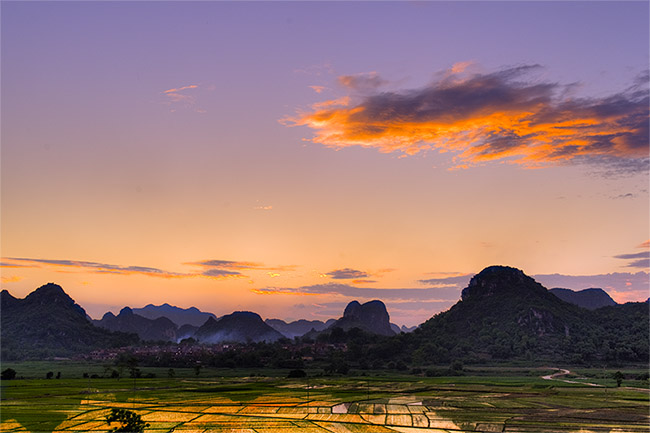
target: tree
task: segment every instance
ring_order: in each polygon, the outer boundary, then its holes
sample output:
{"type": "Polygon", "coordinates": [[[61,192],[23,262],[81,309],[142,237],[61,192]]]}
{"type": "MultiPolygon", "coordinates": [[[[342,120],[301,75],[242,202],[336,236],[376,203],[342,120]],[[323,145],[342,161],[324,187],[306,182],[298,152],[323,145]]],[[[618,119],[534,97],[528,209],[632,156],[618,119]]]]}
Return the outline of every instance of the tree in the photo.
{"type": "Polygon", "coordinates": [[[617,386],[618,387],[620,387],[623,379],[624,379],[624,376],[622,372],[621,371],[617,371],[611,376],[616,380],[617,386]]]}
{"type": "Polygon", "coordinates": [[[15,370],[11,368],[7,368],[1,372],[0,379],[5,380],[10,380],[15,379],[16,375],[17,374],[15,370]]]}
{"type": "Polygon", "coordinates": [[[137,374],[138,359],[134,355],[130,353],[120,353],[115,360],[115,365],[118,369],[119,374],[118,378],[122,376],[124,368],[128,369],[130,373],[130,377],[135,377],[137,374]]]}
{"type": "Polygon", "coordinates": [[[144,431],[144,428],[148,427],[150,424],[142,421],[141,416],[129,410],[123,409],[111,408],[111,414],[106,417],[109,426],[113,422],[120,422],[122,426],[113,428],[109,431],[118,432],[123,432],[140,433],[144,431]]]}

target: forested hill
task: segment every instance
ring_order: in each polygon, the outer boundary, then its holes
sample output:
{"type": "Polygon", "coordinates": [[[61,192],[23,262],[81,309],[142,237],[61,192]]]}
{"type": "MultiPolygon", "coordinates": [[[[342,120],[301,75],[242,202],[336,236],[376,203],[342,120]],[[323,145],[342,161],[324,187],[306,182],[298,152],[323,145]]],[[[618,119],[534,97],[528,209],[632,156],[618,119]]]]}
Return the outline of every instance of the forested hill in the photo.
{"type": "Polygon", "coordinates": [[[139,338],[134,334],[117,333],[96,327],[87,319],[84,309],[65,293],[60,286],[51,283],[40,287],[23,299],[13,297],[8,291],[4,290],[0,293],[1,305],[1,326],[2,360],[31,358],[40,359],[55,356],[67,356],[96,349],[124,346],[137,343],[139,338]]]}
{"type": "Polygon", "coordinates": [[[648,303],[631,303],[606,307],[591,311],[563,301],[518,269],[502,266],[492,266],[475,275],[463,291],[461,300],[447,311],[436,315],[411,334],[401,335],[391,357],[398,357],[411,364],[444,363],[457,359],[473,362],[496,360],[561,361],[573,363],[614,362],[648,362],[650,331],[648,303]]]}

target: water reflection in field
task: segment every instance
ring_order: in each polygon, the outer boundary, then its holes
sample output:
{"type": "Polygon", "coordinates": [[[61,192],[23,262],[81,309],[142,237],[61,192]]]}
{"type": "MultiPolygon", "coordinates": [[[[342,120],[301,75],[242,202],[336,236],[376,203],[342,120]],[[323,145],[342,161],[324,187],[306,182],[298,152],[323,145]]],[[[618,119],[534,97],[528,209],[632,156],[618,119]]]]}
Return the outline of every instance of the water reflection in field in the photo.
{"type": "Polygon", "coordinates": [[[342,381],[336,386],[289,386],[278,380],[256,382],[239,381],[217,384],[199,381],[179,383],[174,387],[166,383],[153,381],[138,390],[118,389],[89,392],[85,390],[76,397],[71,389],[59,396],[48,392],[46,396],[24,390],[3,400],[1,432],[33,431],[106,432],[117,425],[107,425],[105,418],[112,408],[124,408],[137,412],[148,425],[147,432],[167,432],[312,433],[394,433],[496,431],[563,433],[649,433],[647,393],[608,395],[608,401],[602,401],[597,393],[602,391],[571,388],[542,393],[527,389],[506,392],[502,390],[453,387],[427,387],[388,383],[371,387],[352,381],[342,381]]]}

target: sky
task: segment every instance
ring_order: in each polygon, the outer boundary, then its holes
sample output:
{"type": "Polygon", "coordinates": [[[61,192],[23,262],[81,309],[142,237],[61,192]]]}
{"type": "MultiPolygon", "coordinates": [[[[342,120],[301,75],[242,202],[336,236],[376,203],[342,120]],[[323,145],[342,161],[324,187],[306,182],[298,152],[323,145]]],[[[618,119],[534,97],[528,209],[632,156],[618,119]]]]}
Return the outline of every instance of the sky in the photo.
{"type": "Polygon", "coordinates": [[[456,303],[472,275],[489,265],[513,265],[548,287],[602,287],[618,302],[646,300],[649,296],[650,228],[648,117],[649,2],[10,2],[1,2],[1,287],[20,298],[49,281],[58,284],[95,319],[122,308],[167,303],[223,315],[238,310],[256,311],[264,318],[324,320],[339,317],[350,300],[383,299],[394,323],[413,327],[456,303]]]}

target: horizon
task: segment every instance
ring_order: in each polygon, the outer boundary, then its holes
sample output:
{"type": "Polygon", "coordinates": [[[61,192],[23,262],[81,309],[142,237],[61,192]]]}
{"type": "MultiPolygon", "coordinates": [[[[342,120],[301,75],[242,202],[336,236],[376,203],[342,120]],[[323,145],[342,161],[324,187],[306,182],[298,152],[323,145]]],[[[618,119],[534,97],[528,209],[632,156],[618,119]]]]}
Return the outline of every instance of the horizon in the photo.
{"type": "MultiPolygon", "coordinates": [[[[79,303],[73,298],[76,304],[81,306],[89,317],[94,320],[100,320],[106,314],[110,312],[116,316],[125,308],[133,310],[143,309],[150,306],[155,308],[166,306],[174,308],[178,308],[186,311],[191,309],[195,309],[202,313],[212,314],[218,318],[238,312],[251,312],[259,315],[264,321],[269,320],[280,320],[289,323],[300,320],[319,320],[323,322],[330,320],[335,320],[343,316],[344,307],[340,314],[325,318],[308,318],[298,317],[289,319],[275,316],[264,316],[252,310],[236,310],[222,314],[216,314],[211,311],[203,309],[193,305],[183,307],[165,302],[157,305],[150,303],[140,306],[130,305],[126,304],[120,307],[115,307],[103,312],[98,315],[91,315],[85,307],[79,303]]],[[[606,293],[612,299],[611,295],[605,289],[598,287],[591,287],[577,290],[561,287],[547,287],[543,284],[541,285],[549,291],[555,289],[569,290],[575,293],[588,290],[600,290],[606,293]]],[[[447,311],[461,299],[459,295],[459,299],[448,308],[437,312],[430,317],[419,323],[412,325],[407,325],[402,323],[398,323],[390,317],[390,322],[400,327],[404,326],[409,327],[417,327],[438,313],[447,311]]],[[[536,279],[540,277],[551,281],[559,275],[555,275],[528,276],[540,284],[542,284],[536,279]]],[[[33,289],[30,293],[46,285],[53,284],[62,288],[67,295],[65,288],[55,282],[49,282],[33,289]]],[[[365,300],[361,304],[373,301],[379,301],[385,304],[383,300],[379,299],[365,300]]],[[[476,274],[470,274],[467,278],[472,279],[476,274]]],[[[626,301],[629,302],[641,302],[646,301],[649,299],[637,301],[626,301]]],[[[388,306],[386,306],[389,317],[390,313],[388,306]]],[[[349,302],[358,302],[355,298],[349,302]]],[[[614,300],[618,305],[623,304],[614,300]]],[[[491,265],[494,266],[509,266],[503,265],[491,265]]],[[[13,296],[9,290],[2,288],[10,293],[13,296]]],[[[467,286],[462,286],[461,290],[467,286]]]]}
{"type": "Polygon", "coordinates": [[[648,106],[650,31],[648,2],[356,2],[352,3],[274,2],[2,2],[1,287],[22,298],[46,281],[55,281],[93,317],[125,304],[194,306],[219,316],[245,307],[267,318],[322,320],[339,315],[350,300],[382,299],[394,322],[411,327],[454,305],[472,273],[496,263],[517,267],[543,284],[573,289],[602,288],[617,302],[644,301],[650,296],[650,220],[648,106]]]}

